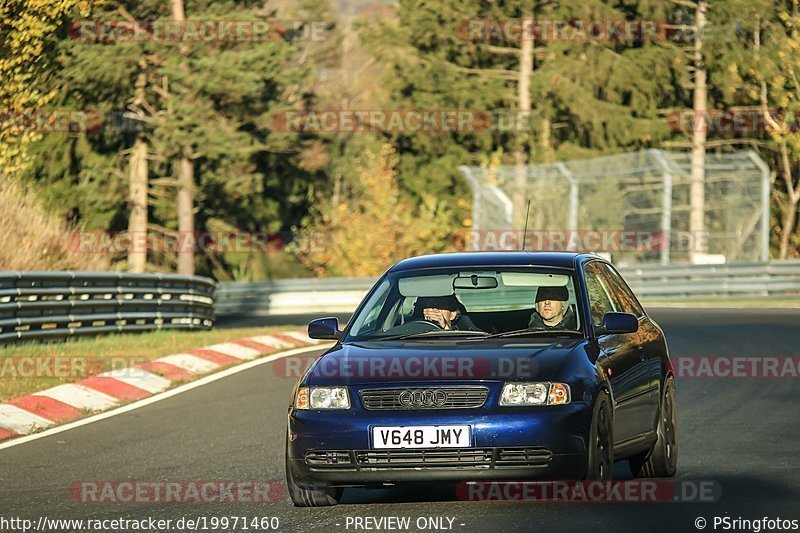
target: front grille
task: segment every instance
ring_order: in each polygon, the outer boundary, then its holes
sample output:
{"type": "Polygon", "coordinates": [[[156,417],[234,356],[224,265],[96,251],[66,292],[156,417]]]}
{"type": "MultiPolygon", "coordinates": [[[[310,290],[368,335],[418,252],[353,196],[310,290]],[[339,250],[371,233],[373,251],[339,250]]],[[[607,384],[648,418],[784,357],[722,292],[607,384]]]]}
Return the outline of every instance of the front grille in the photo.
{"type": "Polygon", "coordinates": [[[305,453],[305,462],[311,471],[373,471],[407,469],[412,470],[461,470],[519,468],[536,468],[547,467],[552,457],[552,450],[542,447],[515,447],[513,448],[468,448],[446,449],[396,450],[356,450],[352,451],[342,450],[312,450],[305,453]]]}
{"type": "Polygon", "coordinates": [[[312,450],[305,453],[305,462],[309,467],[309,471],[356,471],[357,469],[352,462],[351,456],[349,451],[336,451],[312,450]]]}
{"type": "Polygon", "coordinates": [[[305,462],[309,465],[324,465],[351,464],[351,459],[348,451],[308,451],[305,456],[305,462]]]}
{"type": "Polygon", "coordinates": [[[488,388],[484,387],[453,386],[446,387],[385,388],[367,389],[360,391],[361,402],[366,410],[406,410],[429,409],[476,408],[483,406],[488,396],[488,388]]]}
{"type": "Polygon", "coordinates": [[[443,468],[450,469],[466,469],[489,468],[492,462],[493,450],[491,448],[469,449],[437,450],[402,450],[380,451],[356,451],[356,463],[363,469],[381,470],[388,469],[416,469],[420,468],[429,469],[443,468]]]}
{"type": "Polygon", "coordinates": [[[504,448],[499,450],[497,459],[494,465],[498,468],[511,467],[522,467],[526,466],[531,467],[546,466],[552,457],[552,453],[549,449],[541,447],[530,447],[522,448],[504,448]]]}

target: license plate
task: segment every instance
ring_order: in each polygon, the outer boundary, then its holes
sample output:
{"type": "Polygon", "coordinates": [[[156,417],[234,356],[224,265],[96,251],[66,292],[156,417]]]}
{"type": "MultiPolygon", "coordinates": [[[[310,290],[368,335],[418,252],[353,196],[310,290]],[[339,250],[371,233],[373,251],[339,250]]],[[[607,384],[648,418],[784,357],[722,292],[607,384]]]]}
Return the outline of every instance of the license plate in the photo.
{"type": "Polygon", "coordinates": [[[456,448],[469,447],[471,442],[470,426],[466,425],[446,426],[404,426],[372,427],[372,437],[373,447],[377,449],[393,448],[397,449],[408,448],[456,448]]]}

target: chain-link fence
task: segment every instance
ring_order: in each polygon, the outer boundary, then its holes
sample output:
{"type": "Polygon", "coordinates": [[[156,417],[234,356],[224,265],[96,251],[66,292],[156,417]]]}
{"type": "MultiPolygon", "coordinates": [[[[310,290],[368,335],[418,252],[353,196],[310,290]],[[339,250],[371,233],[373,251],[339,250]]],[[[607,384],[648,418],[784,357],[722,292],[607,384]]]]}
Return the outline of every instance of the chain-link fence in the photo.
{"type": "Polygon", "coordinates": [[[460,167],[473,190],[473,227],[466,246],[471,250],[538,249],[589,251],[601,253],[622,264],[695,262],[710,263],[768,259],[769,204],[770,182],[768,166],[752,151],[706,155],[702,229],[690,228],[691,155],[687,153],[646,150],[591,159],[522,166],[460,167]],[[531,200],[526,232],[526,206],[531,200]]]}

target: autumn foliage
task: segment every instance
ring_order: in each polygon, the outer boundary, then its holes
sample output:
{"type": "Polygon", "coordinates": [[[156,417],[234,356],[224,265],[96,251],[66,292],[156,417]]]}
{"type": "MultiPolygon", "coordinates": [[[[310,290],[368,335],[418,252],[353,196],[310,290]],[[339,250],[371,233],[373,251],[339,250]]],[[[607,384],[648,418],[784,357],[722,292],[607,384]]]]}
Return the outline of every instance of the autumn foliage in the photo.
{"type": "Polygon", "coordinates": [[[320,276],[371,277],[379,275],[395,262],[405,258],[430,252],[431,243],[441,243],[442,247],[448,246],[451,229],[442,221],[447,215],[447,206],[433,198],[426,198],[417,206],[401,193],[396,174],[397,154],[391,145],[383,144],[373,149],[367,149],[353,163],[356,169],[356,183],[352,192],[338,202],[323,201],[314,221],[308,228],[308,235],[314,235],[314,246],[309,246],[303,260],[320,276]]]}

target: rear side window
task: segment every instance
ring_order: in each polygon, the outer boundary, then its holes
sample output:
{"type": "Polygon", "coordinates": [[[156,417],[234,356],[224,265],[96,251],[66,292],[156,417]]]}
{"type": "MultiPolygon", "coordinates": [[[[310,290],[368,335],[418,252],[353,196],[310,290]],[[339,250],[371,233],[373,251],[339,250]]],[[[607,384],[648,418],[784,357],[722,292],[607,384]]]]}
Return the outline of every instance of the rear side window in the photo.
{"type": "Polygon", "coordinates": [[[584,272],[592,319],[595,325],[601,325],[603,321],[603,316],[608,312],[612,312],[617,310],[613,304],[611,298],[607,280],[606,280],[600,263],[594,262],[584,266],[584,272]]]}
{"type": "Polygon", "coordinates": [[[611,297],[619,311],[632,314],[638,318],[644,315],[644,311],[640,304],[631,290],[619,274],[608,264],[602,264],[602,267],[606,274],[605,278],[608,280],[608,287],[611,297]]]}

